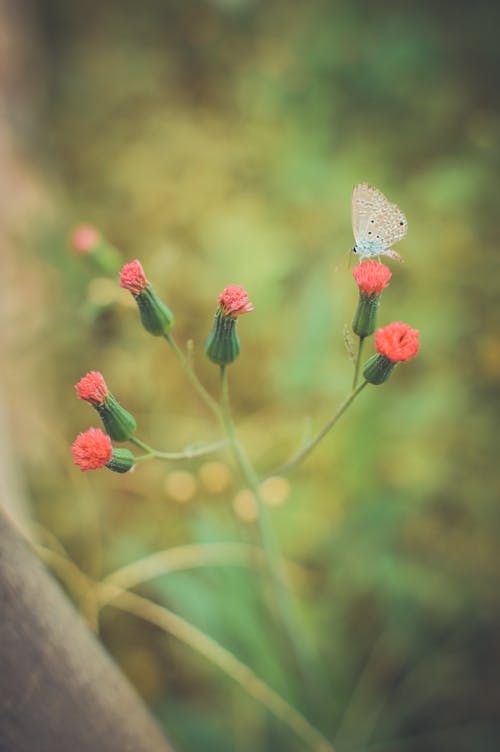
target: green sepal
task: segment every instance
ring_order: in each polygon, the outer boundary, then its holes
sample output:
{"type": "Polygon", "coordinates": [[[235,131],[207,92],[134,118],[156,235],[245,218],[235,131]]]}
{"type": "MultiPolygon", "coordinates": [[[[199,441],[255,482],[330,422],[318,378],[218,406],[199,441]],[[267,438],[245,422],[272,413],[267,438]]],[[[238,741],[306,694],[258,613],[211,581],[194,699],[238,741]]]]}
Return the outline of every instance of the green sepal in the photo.
{"type": "Polygon", "coordinates": [[[379,303],[380,299],[380,295],[368,295],[360,293],[358,305],[352,324],[352,329],[355,334],[363,338],[373,334],[376,328],[376,322],[379,303]]]}
{"type": "Polygon", "coordinates": [[[121,473],[126,473],[133,468],[135,458],[132,452],[126,448],[114,448],[111,459],[109,461],[106,465],[107,468],[114,472],[121,473]]]}
{"type": "Polygon", "coordinates": [[[240,352],[240,344],[236,329],[236,319],[231,316],[225,316],[220,308],[216,312],[213,327],[207,339],[205,346],[205,351],[210,360],[219,365],[225,365],[234,361],[238,356],[240,352]]]}
{"type": "Polygon", "coordinates": [[[367,361],[364,367],[363,374],[365,380],[374,385],[379,385],[388,380],[396,364],[384,355],[382,354],[375,354],[367,361]]]}
{"type": "Polygon", "coordinates": [[[110,392],[102,404],[95,406],[99,414],[107,433],[113,440],[120,441],[127,441],[130,437],[134,435],[136,428],[136,421],[134,417],[120,405],[110,392]]]}
{"type": "Polygon", "coordinates": [[[173,314],[157,295],[149,283],[148,286],[139,294],[134,296],[138,306],[142,323],[145,329],[154,336],[164,336],[169,332],[173,324],[174,318],[173,314]]]}

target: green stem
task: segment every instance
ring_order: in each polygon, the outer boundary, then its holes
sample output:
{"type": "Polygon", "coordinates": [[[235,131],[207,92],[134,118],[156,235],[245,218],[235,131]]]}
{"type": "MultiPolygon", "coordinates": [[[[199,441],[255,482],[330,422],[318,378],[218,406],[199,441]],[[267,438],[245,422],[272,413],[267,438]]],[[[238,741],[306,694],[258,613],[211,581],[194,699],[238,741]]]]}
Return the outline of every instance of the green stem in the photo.
{"type": "Polygon", "coordinates": [[[301,449],[285,464],[273,471],[268,475],[283,475],[291,471],[307,457],[317,445],[331,429],[347,409],[357,396],[365,387],[369,382],[363,381],[343,402],[325,425],[314,438],[305,443],[301,449]]]}
{"type": "Polygon", "coordinates": [[[211,396],[199,380],[189,361],[179,347],[170,333],[164,335],[166,340],[172,348],[190,382],[200,397],[219,420],[221,420],[221,412],[218,404],[211,396]]]}
{"type": "Polygon", "coordinates": [[[365,337],[359,336],[359,343],[355,365],[352,389],[353,391],[356,389],[358,382],[362,353],[365,337]]]}
{"type": "Polygon", "coordinates": [[[264,552],[274,594],[274,598],[282,625],[295,654],[301,673],[305,677],[307,673],[305,666],[306,661],[303,655],[303,644],[299,637],[300,629],[294,626],[294,621],[291,614],[288,585],[287,585],[282,561],[277,549],[265,504],[261,492],[259,479],[245,451],[236,437],[233,421],[231,416],[227,375],[225,365],[220,366],[221,377],[222,416],[229,441],[236,462],[244,480],[253,494],[257,504],[258,520],[261,543],[264,552]]]}
{"type": "Polygon", "coordinates": [[[159,459],[174,460],[190,459],[209,454],[222,448],[228,444],[226,439],[211,444],[196,448],[188,448],[179,452],[165,452],[154,449],[133,435],[128,441],[145,450],[148,454],[135,458],[135,462],[140,461],[154,457],[159,459]]]}

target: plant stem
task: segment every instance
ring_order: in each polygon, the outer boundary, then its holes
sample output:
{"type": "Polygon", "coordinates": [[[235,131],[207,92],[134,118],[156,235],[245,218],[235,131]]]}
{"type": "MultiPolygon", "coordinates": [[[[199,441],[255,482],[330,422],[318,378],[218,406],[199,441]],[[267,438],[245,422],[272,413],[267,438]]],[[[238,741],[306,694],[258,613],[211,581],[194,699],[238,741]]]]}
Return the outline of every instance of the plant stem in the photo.
{"type": "Polygon", "coordinates": [[[179,347],[171,334],[169,333],[164,335],[166,340],[172,348],[190,382],[200,397],[219,420],[221,420],[221,414],[219,405],[208,392],[199,380],[189,361],[179,347]]]}
{"type": "Polygon", "coordinates": [[[128,440],[132,443],[145,450],[148,454],[135,458],[136,462],[151,458],[174,460],[191,459],[197,457],[206,455],[221,449],[227,445],[227,440],[225,439],[215,442],[211,444],[195,448],[187,448],[182,451],[176,452],[165,452],[154,449],[138,438],[134,436],[128,440]]]}
{"type": "Polygon", "coordinates": [[[360,336],[359,339],[359,343],[355,365],[352,389],[353,391],[356,389],[358,381],[361,361],[362,356],[362,352],[365,338],[360,336]]]}
{"type": "Polygon", "coordinates": [[[261,543],[265,556],[275,600],[281,622],[295,655],[298,666],[304,678],[307,674],[303,652],[303,643],[299,640],[300,629],[294,626],[290,605],[289,592],[282,561],[275,542],[266,507],[261,493],[259,479],[245,451],[236,437],[230,409],[228,383],[226,369],[222,364],[220,368],[221,377],[222,415],[228,438],[236,462],[244,480],[253,494],[257,504],[258,520],[261,543]]]}
{"type": "Polygon", "coordinates": [[[286,463],[270,473],[269,475],[284,475],[297,467],[310,453],[331,429],[357,396],[365,387],[369,382],[363,381],[342,403],[325,425],[314,438],[305,443],[301,449],[286,463]]]}

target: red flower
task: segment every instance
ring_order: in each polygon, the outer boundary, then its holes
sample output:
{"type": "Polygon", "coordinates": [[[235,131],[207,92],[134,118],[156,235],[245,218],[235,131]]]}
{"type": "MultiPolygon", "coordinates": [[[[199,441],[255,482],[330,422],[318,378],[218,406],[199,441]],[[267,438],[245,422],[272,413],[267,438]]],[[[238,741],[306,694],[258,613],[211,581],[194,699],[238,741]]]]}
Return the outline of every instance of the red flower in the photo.
{"type": "Polygon", "coordinates": [[[392,274],[391,270],[383,264],[375,261],[366,261],[357,265],[353,271],[353,275],[359,287],[360,292],[369,296],[380,295],[383,289],[387,287],[392,274]]]}
{"type": "Polygon", "coordinates": [[[254,310],[253,304],[249,301],[247,293],[242,286],[228,285],[218,297],[218,301],[223,312],[224,316],[231,316],[232,318],[236,318],[240,315],[250,312],[254,310]]]}
{"type": "Polygon", "coordinates": [[[89,371],[75,386],[79,398],[87,401],[94,406],[98,406],[102,404],[108,396],[108,390],[104,378],[100,372],[94,371],[89,371]]]}
{"type": "Polygon", "coordinates": [[[70,236],[70,243],[71,247],[76,253],[81,254],[88,253],[98,246],[101,240],[100,234],[96,228],[90,225],[84,225],[86,224],[75,227],[70,236]]]}
{"type": "Polygon", "coordinates": [[[402,322],[394,322],[377,331],[375,335],[375,341],[377,352],[384,355],[392,362],[406,361],[416,355],[419,349],[419,331],[402,322]]]}
{"type": "Polygon", "coordinates": [[[120,287],[125,288],[135,295],[139,295],[148,285],[141,263],[137,259],[124,265],[120,273],[120,287]]]}
{"type": "Polygon", "coordinates": [[[85,432],[79,434],[73,443],[71,448],[74,458],[74,463],[84,472],[94,469],[98,469],[105,466],[112,459],[113,450],[110,437],[103,433],[103,431],[97,428],[90,428],[85,432]]]}

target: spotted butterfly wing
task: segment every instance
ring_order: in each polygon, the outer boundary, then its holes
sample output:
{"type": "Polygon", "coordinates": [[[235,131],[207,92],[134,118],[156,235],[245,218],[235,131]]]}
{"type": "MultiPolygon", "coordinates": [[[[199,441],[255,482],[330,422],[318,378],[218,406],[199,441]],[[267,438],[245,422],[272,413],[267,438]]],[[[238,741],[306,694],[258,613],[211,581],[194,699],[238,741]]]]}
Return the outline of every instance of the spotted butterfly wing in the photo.
{"type": "Polygon", "coordinates": [[[379,190],[365,183],[361,183],[353,188],[352,203],[352,224],[355,243],[353,250],[363,258],[370,258],[382,255],[387,255],[401,261],[401,256],[391,249],[392,245],[400,240],[407,234],[407,221],[405,216],[396,204],[391,204],[379,190]]]}

